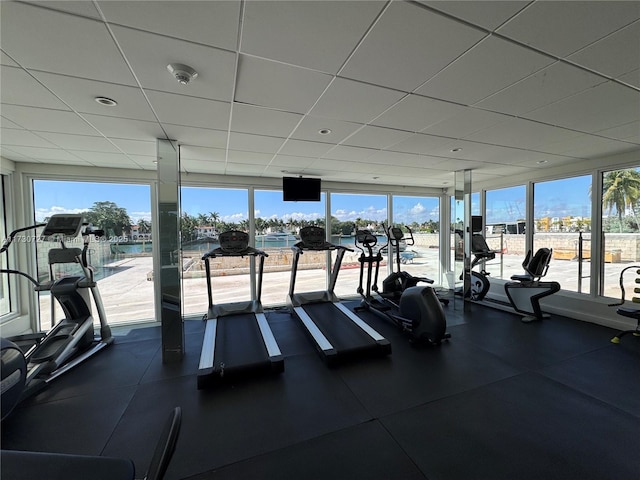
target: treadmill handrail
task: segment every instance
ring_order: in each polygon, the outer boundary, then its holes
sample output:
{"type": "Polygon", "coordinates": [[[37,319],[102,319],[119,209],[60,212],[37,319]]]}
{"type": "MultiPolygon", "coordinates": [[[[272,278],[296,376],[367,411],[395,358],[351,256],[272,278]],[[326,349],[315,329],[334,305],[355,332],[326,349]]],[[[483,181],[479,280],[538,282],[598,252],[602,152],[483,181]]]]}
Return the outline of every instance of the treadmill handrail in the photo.
{"type": "Polygon", "coordinates": [[[204,254],[201,260],[205,260],[209,258],[222,257],[234,257],[255,256],[259,256],[266,257],[270,256],[265,252],[254,248],[249,246],[246,250],[238,252],[226,252],[221,249],[221,247],[217,247],[204,254]]]}

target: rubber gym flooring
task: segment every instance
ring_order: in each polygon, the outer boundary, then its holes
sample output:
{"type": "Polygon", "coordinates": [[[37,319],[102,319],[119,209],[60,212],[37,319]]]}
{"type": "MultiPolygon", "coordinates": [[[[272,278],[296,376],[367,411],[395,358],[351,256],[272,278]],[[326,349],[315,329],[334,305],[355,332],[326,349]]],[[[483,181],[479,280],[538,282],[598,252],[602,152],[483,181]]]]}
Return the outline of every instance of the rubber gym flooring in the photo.
{"type": "Polygon", "coordinates": [[[297,323],[283,310],[269,311],[267,316],[285,358],[285,372],[278,376],[244,380],[205,391],[196,390],[196,374],[205,323],[198,321],[185,321],[186,355],[181,365],[161,365],[159,326],[129,330],[115,329],[116,343],[19,407],[2,425],[2,448],[124,457],[132,458],[140,474],[148,467],[157,437],[170,410],[179,404],[183,411],[182,432],[166,479],[368,479],[490,480],[509,479],[595,479],[638,480],[640,476],[640,338],[627,335],[619,346],[609,343],[613,330],[557,316],[539,323],[523,324],[516,315],[475,304],[466,312],[446,307],[450,340],[438,347],[419,348],[409,345],[405,336],[377,317],[363,312],[361,316],[390,340],[394,351],[389,357],[357,360],[330,370],[325,366],[297,323]]]}

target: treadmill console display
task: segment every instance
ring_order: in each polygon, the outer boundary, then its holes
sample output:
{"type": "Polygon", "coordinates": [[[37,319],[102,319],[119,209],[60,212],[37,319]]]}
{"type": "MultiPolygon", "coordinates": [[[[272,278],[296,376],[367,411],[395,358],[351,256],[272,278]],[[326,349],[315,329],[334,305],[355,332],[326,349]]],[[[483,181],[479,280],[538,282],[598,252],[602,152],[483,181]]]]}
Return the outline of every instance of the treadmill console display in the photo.
{"type": "Polygon", "coordinates": [[[80,214],[56,214],[51,216],[45,227],[41,234],[42,239],[53,236],[62,236],[69,239],[77,237],[80,232],[83,225],[83,216],[80,214]]]}
{"type": "Polygon", "coordinates": [[[225,253],[230,254],[240,254],[247,251],[249,247],[249,236],[247,233],[240,231],[233,230],[221,233],[219,236],[220,249],[225,253]]]}
{"type": "Polygon", "coordinates": [[[315,226],[308,226],[300,229],[300,237],[303,248],[312,249],[320,249],[324,248],[326,244],[325,237],[325,231],[323,228],[315,226]]]}

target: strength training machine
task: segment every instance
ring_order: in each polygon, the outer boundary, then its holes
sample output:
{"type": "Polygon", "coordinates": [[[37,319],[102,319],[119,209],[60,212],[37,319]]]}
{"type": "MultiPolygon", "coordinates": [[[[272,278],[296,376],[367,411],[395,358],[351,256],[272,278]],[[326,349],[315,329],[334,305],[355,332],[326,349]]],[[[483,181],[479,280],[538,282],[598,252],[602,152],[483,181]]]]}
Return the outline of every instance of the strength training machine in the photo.
{"type": "Polygon", "coordinates": [[[381,251],[387,247],[388,243],[374,251],[377,244],[377,238],[368,230],[357,230],[355,238],[355,245],[361,252],[359,259],[360,267],[359,285],[357,291],[362,297],[361,305],[356,310],[370,311],[391,322],[409,335],[410,341],[435,345],[439,345],[441,341],[450,338],[450,334],[446,332],[446,317],[441,301],[431,286],[409,286],[399,293],[394,289],[391,293],[379,292],[377,284],[380,264],[383,258],[381,251]],[[365,265],[366,269],[366,290],[363,288],[365,265]],[[378,296],[374,296],[371,292],[375,292],[378,296]]]}
{"type": "Polygon", "coordinates": [[[219,246],[206,253],[202,258],[205,263],[209,305],[206,317],[206,324],[197,378],[197,387],[201,389],[218,381],[261,373],[281,373],[284,369],[284,359],[264,314],[261,302],[261,293],[264,263],[267,253],[249,246],[249,235],[243,231],[231,230],[219,234],[219,246]],[[252,257],[259,259],[256,299],[248,301],[218,304],[213,304],[211,258],[252,257]]]}
{"type": "Polygon", "coordinates": [[[28,279],[35,287],[35,291],[49,291],[51,295],[51,330],[45,333],[26,334],[7,338],[2,340],[2,418],[6,417],[18,402],[38,392],[52,381],[97,353],[114,341],[107,321],[101,297],[87,255],[91,236],[99,237],[104,234],[102,230],[97,230],[85,222],[81,214],[54,214],[46,224],[37,224],[12,231],[0,250],[0,254],[6,252],[18,233],[44,227],[40,238],[47,241],[60,241],[60,248],[51,248],[48,253],[49,281],[41,283],[27,273],[12,269],[1,269],[0,273],[17,275],[28,279]],[[56,279],[55,264],[79,264],[83,274],[66,276],[56,279]],[[94,338],[94,318],[92,314],[92,302],[95,306],[100,324],[100,338],[94,338]],[[66,317],[55,323],[53,299],[58,302],[66,317]],[[64,243],[75,239],[79,234],[83,238],[83,248],[69,247],[64,243]]]}
{"type": "Polygon", "coordinates": [[[314,343],[318,351],[329,366],[334,366],[339,360],[362,355],[385,355],[391,353],[391,343],[340,302],[334,291],[343,257],[347,251],[354,251],[342,245],[335,245],[326,241],[324,228],[316,226],[308,226],[300,229],[300,240],[292,248],[294,253],[292,263],[290,284],[287,302],[290,311],[300,322],[314,343]],[[336,258],[331,272],[328,290],[310,292],[294,293],[300,255],[307,251],[315,251],[336,252],[336,258]]]}

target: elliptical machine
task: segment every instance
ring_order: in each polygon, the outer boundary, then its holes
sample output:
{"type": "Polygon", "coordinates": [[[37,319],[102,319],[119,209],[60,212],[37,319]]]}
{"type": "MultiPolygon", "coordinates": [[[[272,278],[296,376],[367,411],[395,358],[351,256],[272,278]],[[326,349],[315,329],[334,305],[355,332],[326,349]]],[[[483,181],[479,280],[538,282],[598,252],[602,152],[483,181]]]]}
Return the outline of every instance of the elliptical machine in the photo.
{"type": "MultiPolygon", "coordinates": [[[[374,249],[377,244],[377,238],[368,230],[357,230],[355,238],[355,246],[362,252],[359,258],[360,266],[359,285],[357,291],[362,297],[361,305],[355,311],[361,310],[370,311],[391,322],[409,335],[410,341],[436,345],[452,336],[446,332],[446,317],[440,300],[436,295],[434,289],[428,286],[409,286],[398,292],[394,289],[388,293],[378,291],[377,282],[380,264],[383,258],[382,252],[390,243],[385,244],[374,253],[374,249]],[[367,271],[366,290],[363,286],[365,266],[367,271]],[[378,294],[378,299],[372,295],[372,291],[378,294]]],[[[412,282],[416,277],[412,277],[408,282],[412,282]]],[[[395,278],[401,281],[396,274],[395,278]]]]}
{"type": "Polygon", "coordinates": [[[88,262],[87,255],[91,236],[102,237],[103,231],[94,229],[84,221],[83,216],[78,214],[58,214],[51,216],[47,224],[38,224],[12,231],[0,250],[0,254],[5,253],[18,233],[44,227],[40,239],[60,241],[60,248],[53,248],[48,251],[49,281],[41,283],[27,273],[11,269],[1,269],[0,273],[19,275],[33,283],[36,291],[49,291],[52,296],[52,328],[48,332],[20,335],[3,339],[1,352],[2,366],[2,419],[6,417],[18,402],[38,392],[52,381],[112,343],[113,339],[92,269],[88,262]],[[84,274],[55,279],[54,264],[79,264],[84,274]],[[100,337],[96,340],[94,336],[94,318],[92,314],[92,302],[95,306],[100,324],[100,337]],[[55,324],[53,298],[57,300],[66,316],[55,324]],[[67,247],[64,242],[73,239],[82,234],[83,248],[67,247]]]}
{"type": "MultiPolygon", "coordinates": [[[[433,284],[434,280],[427,277],[416,277],[401,269],[401,264],[404,263],[401,253],[401,246],[403,243],[407,246],[413,246],[415,242],[412,231],[409,227],[405,227],[408,233],[408,237],[406,237],[402,228],[395,226],[391,226],[384,229],[388,239],[387,244],[382,247],[379,252],[385,250],[390,244],[393,249],[397,271],[392,268],[392,273],[383,280],[383,294],[393,299],[397,302],[406,289],[417,286],[421,282],[429,284],[433,284]]],[[[440,302],[445,305],[449,303],[448,299],[438,297],[440,302]]]]}

